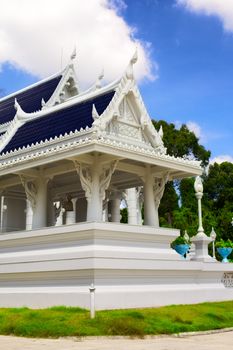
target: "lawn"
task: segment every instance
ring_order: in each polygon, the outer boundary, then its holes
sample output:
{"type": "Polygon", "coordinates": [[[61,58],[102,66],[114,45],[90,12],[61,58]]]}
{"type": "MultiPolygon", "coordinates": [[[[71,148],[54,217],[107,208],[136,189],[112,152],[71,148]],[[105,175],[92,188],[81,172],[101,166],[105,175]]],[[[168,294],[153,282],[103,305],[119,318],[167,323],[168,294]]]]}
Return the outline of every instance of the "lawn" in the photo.
{"type": "Polygon", "coordinates": [[[50,337],[55,338],[63,336],[99,336],[122,335],[142,337],[145,335],[168,334],[183,332],[198,331],[233,327],[233,301],[228,302],[205,303],[194,305],[173,305],[159,308],[137,309],[102,311],[97,311],[95,319],[90,319],[89,315],[89,311],[78,308],[54,307],[53,308],[32,310],[27,308],[0,308],[0,334],[30,337],[50,337]]]}

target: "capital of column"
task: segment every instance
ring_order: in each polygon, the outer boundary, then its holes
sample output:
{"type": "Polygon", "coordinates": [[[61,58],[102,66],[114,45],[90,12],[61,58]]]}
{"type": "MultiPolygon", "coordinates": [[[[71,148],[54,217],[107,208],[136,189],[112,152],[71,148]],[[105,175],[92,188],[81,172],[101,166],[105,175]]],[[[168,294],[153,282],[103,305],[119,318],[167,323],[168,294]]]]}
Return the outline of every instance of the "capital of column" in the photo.
{"type": "Polygon", "coordinates": [[[109,187],[112,175],[114,172],[116,168],[118,161],[119,160],[117,160],[110,162],[102,167],[102,171],[100,174],[100,181],[99,179],[100,186],[99,191],[100,197],[103,201],[105,199],[106,195],[106,191],[109,187]]]}
{"type": "MultiPolygon", "coordinates": [[[[45,227],[47,224],[47,184],[49,179],[42,176],[37,175],[39,176],[32,180],[29,176],[25,175],[19,175],[23,186],[25,190],[26,196],[30,204],[31,208],[33,212],[32,224],[32,228],[36,228],[45,227]]],[[[30,211],[30,208],[27,209],[30,211]]]]}
{"type": "Polygon", "coordinates": [[[79,175],[80,179],[81,185],[85,193],[85,196],[88,202],[91,198],[92,190],[92,181],[93,183],[92,175],[92,171],[91,166],[85,165],[84,163],[80,162],[77,160],[73,160],[74,165],[78,175],[79,175]]]}
{"type": "Polygon", "coordinates": [[[30,203],[32,208],[32,210],[34,210],[37,204],[37,199],[39,192],[39,188],[42,187],[46,187],[48,182],[50,179],[46,177],[46,178],[42,176],[40,177],[38,176],[37,178],[33,179],[30,177],[26,175],[19,174],[22,186],[24,187],[26,196],[30,203]]]}
{"type": "Polygon", "coordinates": [[[92,197],[93,192],[97,184],[99,188],[99,195],[101,200],[104,200],[106,196],[106,190],[108,189],[111,179],[112,175],[117,167],[118,160],[113,161],[108,163],[103,166],[100,164],[98,164],[98,160],[91,165],[87,165],[77,160],[73,160],[75,168],[80,178],[81,185],[85,193],[87,201],[89,201],[92,197]]]}
{"type": "Polygon", "coordinates": [[[38,187],[36,181],[31,180],[31,179],[24,175],[19,175],[20,177],[21,182],[25,190],[25,193],[27,198],[31,205],[32,210],[34,210],[36,206],[36,202],[38,190],[38,187]]]}
{"type": "Polygon", "coordinates": [[[73,160],[75,168],[80,178],[81,185],[85,193],[86,198],[88,203],[87,214],[87,221],[91,220],[102,221],[102,216],[103,202],[106,197],[106,190],[108,189],[111,179],[112,175],[116,168],[118,161],[111,161],[104,165],[99,162],[98,155],[93,160],[93,164],[87,165],[77,160],[73,160]]]}
{"type": "Polygon", "coordinates": [[[163,196],[165,188],[165,186],[169,179],[169,172],[167,172],[163,177],[159,178],[155,178],[154,180],[153,191],[155,203],[156,208],[158,208],[160,204],[160,202],[163,196]]]}

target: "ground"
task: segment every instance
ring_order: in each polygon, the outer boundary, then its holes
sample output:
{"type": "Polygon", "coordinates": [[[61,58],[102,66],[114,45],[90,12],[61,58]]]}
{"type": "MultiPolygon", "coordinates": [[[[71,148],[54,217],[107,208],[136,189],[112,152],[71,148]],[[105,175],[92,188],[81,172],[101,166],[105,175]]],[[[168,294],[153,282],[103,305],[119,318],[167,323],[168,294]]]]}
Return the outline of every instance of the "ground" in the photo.
{"type": "Polygon", "coordinates": [[[43,349],[50,350],[71,350],[75,349],[80,350],[146,350],[197,350],[228,350],[232,348],[233,331],[223,332],[208,334],[190,335],[181,337],[171,336],[165,336],[147,337],[144,339],[128,339],[121,337],[114,337],[109,338],[105,337],[92,337],[80,339],[78,338],[63,338],[55,340],[53,339],[39,339],[23,338],[8,336],[0,336],[0,348],[4,350],[39,350],[43,349]]]}

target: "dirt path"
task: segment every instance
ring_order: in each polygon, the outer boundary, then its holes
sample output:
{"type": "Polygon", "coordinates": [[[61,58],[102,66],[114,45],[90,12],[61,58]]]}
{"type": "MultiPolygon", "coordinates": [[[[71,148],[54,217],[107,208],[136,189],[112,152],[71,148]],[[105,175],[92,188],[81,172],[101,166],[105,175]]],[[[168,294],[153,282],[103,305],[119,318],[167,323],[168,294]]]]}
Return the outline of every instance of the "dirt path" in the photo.
{"type": "Polygon", "coordinates": [[[37,339],[21,338],[9,336],[0,336],[0,350],[40,350],[44,349],[49,350],[126,350],[195,350],[228,350],[233,349],[233,331],[231,332],[225,332],[221,333],[204,335],[187,336],[180,338],[178,337],[166,336],[142,339],[109,338],[103,337],[99,338],[75,339],[67,339],[63,338],[55,340],[49,339],[37,339]]]}

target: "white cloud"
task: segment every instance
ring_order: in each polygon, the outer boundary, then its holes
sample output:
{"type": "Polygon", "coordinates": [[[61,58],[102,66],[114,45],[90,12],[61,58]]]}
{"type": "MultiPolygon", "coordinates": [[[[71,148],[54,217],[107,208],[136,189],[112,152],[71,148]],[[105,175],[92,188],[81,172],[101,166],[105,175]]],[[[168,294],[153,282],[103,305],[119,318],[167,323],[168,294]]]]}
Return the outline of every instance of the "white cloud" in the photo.
{"type": "Polygon", "coordinates": [[[197,123],[193,121],[182,122],[179,120],[177,120],[174,122],[175,128],[179,130],[184,123],[190,131],[194,133],[196,137],[200,140],[201,143],[205,143],[207,141],[207,137],[206,136],[203,132],[200,125],[197,123]]]}
{"type": "Polygon", "coordinates": [[[216,157],[214,157],[214,158],[210,160],[210,164],[212,164],[216,163],[220,164],[224,162],[229,162],[233,163],[233,157],[228,155],[220,155],[216,157]]]}
{"type": "Polygon", "coordinates": [[[0,17],[0,66],[6,62],[37,76],[44,77],[54,73],[61,69],[61,55],[63,59],[63,67],[67,62],[75,44],[77,48],[77,71],[80,82],[85,85],[93,82],[100,71],[104,68],[106,80],[112,80],[120,76],[134,52],[137,43],[139,59],[135,68],[136,76],[139,80],[145,78],[154,79],[152,71],[156,69],[150,58],[150,47],[149,43],[141,41],[135,39],[136,29],[129,26],[121,16],[121,12],[124,8],[124,0],[93,0],[89,1],[77,0],[42,0],[38,1],[26,0],[8,0],[1,6],[0,17]]]}
{"type": "Polygon", "coordinates": [[[227,31],[233,31],[233,1],[231,0],[176,0],[176,4],[184,6],[189,10],[198,13],[202,13],[208,15],[213,15],[219,17],[223,24],[224,29],[227,31]]]}
{"type": "Polygon", "coordinates": [[[203,138],[202,131],[200,125],[195,122],[191,121],[188,121],[186,124],[189,130],[193,132],[196,136],[196,137],[200,139],[203,138]]]}

